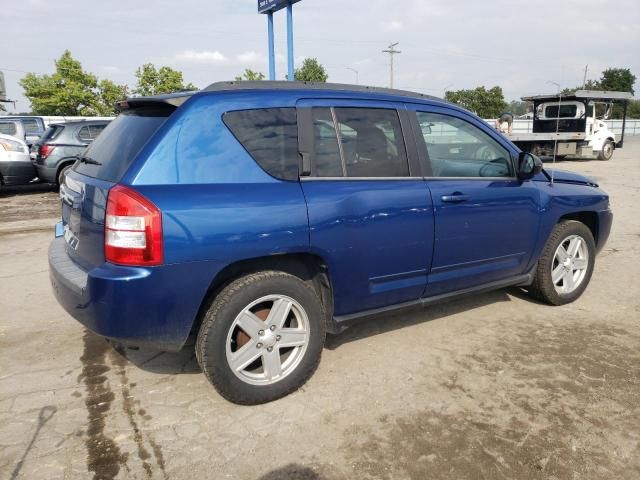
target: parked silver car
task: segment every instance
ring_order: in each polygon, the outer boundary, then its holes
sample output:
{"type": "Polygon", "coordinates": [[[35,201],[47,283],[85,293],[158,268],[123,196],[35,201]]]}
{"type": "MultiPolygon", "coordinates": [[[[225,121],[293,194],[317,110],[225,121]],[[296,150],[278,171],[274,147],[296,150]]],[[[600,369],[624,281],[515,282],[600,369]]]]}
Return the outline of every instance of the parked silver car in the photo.
{"type": "Polygon", "coordinates": [[[0,187],[14,185],[19,185],[28,183],[36,177],[35,167],[31,161],[27,144],[23,141],[10,135],[0,134],[0,187]]]}

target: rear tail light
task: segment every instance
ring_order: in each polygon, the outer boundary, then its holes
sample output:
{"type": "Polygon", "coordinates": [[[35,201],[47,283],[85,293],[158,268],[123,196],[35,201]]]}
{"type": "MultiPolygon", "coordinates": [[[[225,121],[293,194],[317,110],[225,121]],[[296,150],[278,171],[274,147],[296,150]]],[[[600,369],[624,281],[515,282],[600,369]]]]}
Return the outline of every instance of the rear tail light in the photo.
{"type": "Polygon", "coordinates": [[[40,146],[39,150],[39,154],[42,159],[45,159],[52,153],[56,146],[47,144],[44,144],[40,146]]]}
{"type": "Polygon", "coordinates": [[[105,257],[108,262],[121,265],[144,266],[160,265],[163,260],[163,248],[161,212],[152,202],[133,189],[120,185],[115,185],[109,192],[105,220],[105,257]]]}

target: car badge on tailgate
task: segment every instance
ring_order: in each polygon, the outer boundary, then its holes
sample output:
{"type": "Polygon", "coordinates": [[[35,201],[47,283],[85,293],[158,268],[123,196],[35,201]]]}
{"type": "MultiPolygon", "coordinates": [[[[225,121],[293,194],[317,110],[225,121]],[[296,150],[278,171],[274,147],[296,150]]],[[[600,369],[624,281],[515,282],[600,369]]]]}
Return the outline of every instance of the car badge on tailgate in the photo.
{"type": "Polygon", "coordinates": [[[77,250],[78,245],[79,241],[78,237],[73,233],[69,227],[69,225],[65,225],[64,228],[64,237],[66,242],[68,246],[74,250],[77,250]]]}

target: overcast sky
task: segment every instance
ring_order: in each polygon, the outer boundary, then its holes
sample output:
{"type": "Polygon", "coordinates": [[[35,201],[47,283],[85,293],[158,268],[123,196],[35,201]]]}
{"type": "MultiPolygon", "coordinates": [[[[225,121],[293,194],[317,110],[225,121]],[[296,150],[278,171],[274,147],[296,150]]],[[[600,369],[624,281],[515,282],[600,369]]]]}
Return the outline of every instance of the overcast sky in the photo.
{"type": "MultiPolygon", "coordinates": [[[[500,85],[509,101],[523,95],[553,92],[556,88],[548,81],[571,87],[581,84],[586,63],[589,67],[588,78],[597,79],[606,67],[628,67],[640,79],[640,0],[492,0],[303,0],[294,6],[294,30],[296,66],[306,57],[316,57],[327,69],[330,81],[355,83],[355,73],[345,67],[358,70],[360,84],[389,86],[389,57],[380,51],[396,40],[402,53],[396,56],[395,87],[441,96],[444,90],[500,85]]],[[[133,85],[135,68],[146,62],[182,69],[185,79],[202,88],[215,81],[231,79],[247,67],[267,73],[266,16],[257,14],[257,0],[98,1],[0,0],[3,4],[0,52],[0,69],[4,70],[9,98],[18,99],[17,112],[30,109],[17,81],[27,72],[52,73],[54,60],[67,48],[82,62],[83,68],[101,77],[133,85]]],[[[286,37],[285,11],[275,14],[277,77],[285,75],[286,37]]],[[[636,97],[640,91],[639,82],[635,83],[636,97]]]]}

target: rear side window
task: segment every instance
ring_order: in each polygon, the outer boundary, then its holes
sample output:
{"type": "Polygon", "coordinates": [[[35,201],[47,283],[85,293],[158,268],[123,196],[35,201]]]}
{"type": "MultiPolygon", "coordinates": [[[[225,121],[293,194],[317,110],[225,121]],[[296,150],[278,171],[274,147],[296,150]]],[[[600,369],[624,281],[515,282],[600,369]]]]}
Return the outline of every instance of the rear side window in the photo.
{"type": "Polygon", "coordinates": [[[263,169],[276,178],[288,180],[298,180],[298,151],[296,113],[295,108],[268,108],[228,112],[224,114],[223,121],[242,145],[263,169]]]}
{"type": "Polygon", "coordinates": [[[14,123],[10,122],[5,122],[7,123],[0,123],[0,133],[3,134],[8,135],[12,135],[10,136],[16,135],[17,131],[16,125],[14,123]]]}
{"type": "Polygon", "coordinates": [[[79,140],[83,141],[84,142],[91,142],[92,138],[89,130],[89,126],[85,126],[81,127],[77,135],[79,140]]]}
{"type": "Polygon", "coordinates": [[[39,122],[35,119],[22,119],[21,121],[24,127],[26,134],[31,135],[38,134],[42,131],[41,130],[39,122]]]}
{"type": "Polygon", "coordinates": [[[83,155],[88,158],[90,163],[76,162],[74,170],[85,175],[116,183],[132,163],[140,151],[151,137],[160,127],[176,107],[161,105],[163,106],[143,107],[125,111],[109,124],[104,130],[90,145],[83,155]]]}
{"type": "Polygon", "coordinates": [[[89,128],[89,132],[91,136],[92,139],[96,139],[99,134],[103,131],[106,126],[107,125],[90,125],[89,128]]]}
{"type": "Polygon", "coordinates": [[[312,108],[313,140],[313,175],[319,177],[340,177],[344,176],[356,178],[406,177],[410,175],[404,141],[397,111],[392,109],[337,107],[335,108],[312,108]]]}

